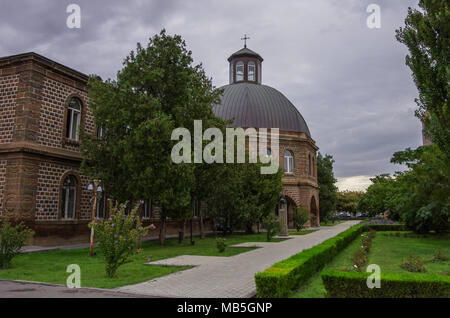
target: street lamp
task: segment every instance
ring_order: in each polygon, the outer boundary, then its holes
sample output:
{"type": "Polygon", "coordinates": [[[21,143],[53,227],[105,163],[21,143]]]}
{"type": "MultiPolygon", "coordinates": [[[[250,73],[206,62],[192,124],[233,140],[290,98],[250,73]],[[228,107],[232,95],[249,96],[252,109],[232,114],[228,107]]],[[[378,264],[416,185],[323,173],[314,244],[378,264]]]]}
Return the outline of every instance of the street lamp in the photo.
{"type": "MultiPolygon", "coordinates": [[[[88,190],[93,191],[94,199],[91,216],[92,222],[94,222],[96,214],[97,200],[97,194],[98,192],[102,192],[102,188],[99,185],[99,180],[93,180],[93,184],[89,184],[87,188],[88,190]]],[[[91,228],[90,239],[90,256],[94,256],[94,250],[93,252],[94,244],[94,226],[93,224],[91,228]]]]}

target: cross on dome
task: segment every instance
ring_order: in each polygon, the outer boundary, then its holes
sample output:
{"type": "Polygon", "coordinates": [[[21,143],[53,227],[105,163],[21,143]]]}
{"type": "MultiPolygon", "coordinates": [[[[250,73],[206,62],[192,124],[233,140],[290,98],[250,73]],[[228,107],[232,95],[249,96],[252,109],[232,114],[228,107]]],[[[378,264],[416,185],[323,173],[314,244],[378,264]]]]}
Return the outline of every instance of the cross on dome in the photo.
{"type": "Polygon", "coordinates": [[[244,48],[246,48],[247,47],[246,42],[249,38],[250,39],[245,33],[243,38],[240,39],[243,40],[244,40],[244,48]]]}

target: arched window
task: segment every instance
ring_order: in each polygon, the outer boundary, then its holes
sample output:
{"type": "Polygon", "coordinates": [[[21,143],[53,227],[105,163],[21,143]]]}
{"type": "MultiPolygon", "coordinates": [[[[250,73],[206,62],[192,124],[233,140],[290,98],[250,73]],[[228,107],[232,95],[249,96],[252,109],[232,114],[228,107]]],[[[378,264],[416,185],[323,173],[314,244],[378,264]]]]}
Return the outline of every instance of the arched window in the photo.
{"type": "Polygon", "coordinates": [[[200,201],[199,203],[198,199],[194,199],[194,217],[199,217],[200,215],[200,201]]]}
{"type": "Polygon", "coordinates": [[[294,162],[293,161],[293,154],[290,150],[286,150],[284,153],[284,172],[287,173],[292,173],[293,171],[294,162]]]}
{"type": "Polygon", "coordinates": [[[77,188],[77,181],[76,177],[72,175],[68,175],[64,180],[62,189],[61,194],[62,194],[61,207],[61,218],[66,219],[74,219],[75,215],[76,204],[77,188]]]}
{"type": "Polygon", "coordinates": [[[255,63],[253,62],[249,62],[248,65],[248,81],[255,81],[255,63]]]}
{"type": "Polygon", "coordinates": [[[97,192],[97,199],[96,204],[97,202],[96,211],[96,217],[102,219],[105,217],[106,207],[106,196],[103,191],[101,192],[97,192]]]}
{"type": "Polygon", "coordinates": [[[150,199],[146,200],[145,199],[144,210],[144,214],[143,218],[146,219],[150,219],[152,216],[152,200],[150,199]]]}
{"type": "Polygon", "coordinates": [[[81,118],[81,109],[82,105],[81,101],[77,98],[76,97],[72,97],[69,102],[67,114],[66,129],[66,136],[68,139],[77,140],[79,139],[79,129],[81,118]]]}
{"type": "Polygon", "coordinates": [[[244,79],[244,63],[242,61],[238,61],[236,65],[236,81],[243,81],[244,79]]]}
{"type": "Polygon", "coordinates": [[[266,155],[267,157],[271,157],[272,156],[272,152],[270,148],[267,148],[266,151],[266,155]]]}

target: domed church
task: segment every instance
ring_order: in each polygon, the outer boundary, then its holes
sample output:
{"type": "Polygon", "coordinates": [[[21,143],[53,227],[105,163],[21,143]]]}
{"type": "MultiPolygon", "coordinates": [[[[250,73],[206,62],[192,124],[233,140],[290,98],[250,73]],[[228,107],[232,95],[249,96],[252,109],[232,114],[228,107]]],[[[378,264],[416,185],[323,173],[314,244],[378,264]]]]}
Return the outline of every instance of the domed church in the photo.
{"type": "Polygon", "coordinates": [[[229,66],[229,85],[222,86],[223,92],[220,104],[213,107],[214,113],[223,119],[232,121],[231,127],[252,128],[279,128],[279,151],[280,165],[284,172],[282,196],[276,214],[281,209],[287,209],[287,224],[290,229],[295,227],[293,215],[295,207],[302,206],[308,208],[310,212],[310,226],[318,226],[320,222],[318,210],[318,202],[317,163],[316,154],[318,149],[305,121],[297,108],[280,92],[272,87],[262,84],[262,66],[263,58],[257,53],[247,48],[246,43],[243,48],[233,54],[228,58],[229,66]]]}

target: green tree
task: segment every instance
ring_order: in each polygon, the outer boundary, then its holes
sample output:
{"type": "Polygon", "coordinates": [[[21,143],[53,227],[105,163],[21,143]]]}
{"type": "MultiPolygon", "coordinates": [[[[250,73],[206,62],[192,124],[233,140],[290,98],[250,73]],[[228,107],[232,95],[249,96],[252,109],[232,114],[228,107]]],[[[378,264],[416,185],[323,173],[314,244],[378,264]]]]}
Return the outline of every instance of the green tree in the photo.
{"type": "Polygon", "coordinates": [[[393,213],[392,209],[394,203],[392,200],[393,192],[396,186],[396,179],[392,177],[388,174],[382,174],[370,179],[372,183],[367,190],[362,196],[358,202],[356,209],[359,211],[368,213],[371,216],[375,216],[389,210],[393,213]]]}
{"type": "Polygon", "coordinates": [[[419,92],[419,98],[415,100],[419,107],[415,114],[424,122],[426,132],[433,142],[437,144],[447,157],[450,158],[450,119],[449,98],[450,70],[449,66],[450,46],[450,6],[449,1],[433,0],[419,0],[419,9],[409,8],[404,27],[396,31],[397,40],[408,47],[409,53],[406,58],[406,63],[413,72],[412,76],[419,92]]]}
{"type": "Polygon", "coordinates": [[[345,191],[341,192],[338,192],[337,195],[336,210],[339,211],[343,211],[348,212],[354,215],[357,213],[358,209],[358,203],[363,194],[362,192],[356,191],[345,191]]]}
{"type": "Polygon", "coordinates": [[[300,206],[294,210],[294,216],[293,214],[294,219],[295,227],[296,225],[296,230],[299,231],[303,228],[306,222],[308,222],[309,218],[309,212],[307,208],[300,206]]]}
{"type": "Polygon", "coordinates": [[[160,243],[164,245],[165,235],[165,225],[167,217],[179,219],[186,215],[186,211],[191,202],[191,190],[195,182],[194,165],[189,163],[174,164],[171,160],[171,150],[177,142],[170,139],[174,128],[183,127],[193,132],[194,119],[202,119],[204,128],[217,119],[212,112],[211,105],[218,103],[220,92],[212,86],[211,80],[207,78],[201,65],[195,65],[183,39],[179,35],[170,36],[164,30],[150,39],[147,47],[143,47],[138,42],[136,52],[132,51],[125,60],[123,69],[117,74],[117,81],[109,80],[104,82],[96,77],[91,77],[89,81],[90,106],[94,115],[95,124],[104,130],[101,138],[82,132],[81,152],[83,156],[82,171],[93,178],[100,179],[106,191],[116,200],[133,202],[140,199],[151,198],[161,207],[160,214],[161,221],[160,236],[160,243]]]}
{"type": "Polygon", "coordinates": [[[412,230],[419,233],[423,233],[433,230],[440,232],[450,229],[450,159],[441,151],[437,145],[433,144],[434,145],[421,147],[415,150],[407,149],[404,151],[395,153],[391,161],[398,164],[406,164],[411,170],[398,174],[396,182],[396,189],[391,196],[390,204],[396,207],[408,227],[412,230]]]}
{"type": "Polygon", "coordinates": [[[335,186],[336,180],[334,176],[333,169],[334,160],[332,156],[328,155],[322,156],[319,151],[317,158],[317,172],[319,188],[319,195],[320,217],[321,220],[325,221],[329,219],[331,215],[335,210],[336,206],[337,194],[337,187],[335,186]]]}

